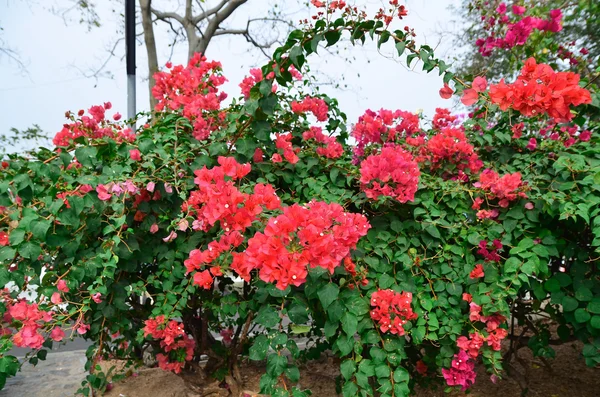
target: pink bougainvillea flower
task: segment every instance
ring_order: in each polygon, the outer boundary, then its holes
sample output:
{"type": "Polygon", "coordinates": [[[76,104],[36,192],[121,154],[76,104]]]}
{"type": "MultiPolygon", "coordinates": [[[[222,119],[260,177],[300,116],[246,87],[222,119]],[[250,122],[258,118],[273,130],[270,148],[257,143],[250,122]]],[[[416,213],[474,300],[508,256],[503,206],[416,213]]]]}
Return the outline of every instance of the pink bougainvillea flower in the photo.
{"type": "Polygon", "coordinates": [[[186,219],[182,219],[178,224],[178,229],[181,231],[186,231],[189,227],[189,223],[186,219]]]}
{"type": "Polygon", "coordinates": [[[81,323],[77,328],[77,333],[81,335],[82,335],[88,332],[90,328],[90,325],[81,323]]]}
{"type": "Polygon", "coordinates": [[[62,300],[59,292],[54,292],[51,297],[51,302],[54,304],[58,304],[62,303],[62,300]]]}
{"type": "Polygon", "coordinates": [[[440,97],[444,99],[448,99],[451,98],[454,92],[450,86],[446,83],[445,83],[443,88],[440,89],[439,92],[440,97]]]}
{"type": "Polygon", "coordinates": [[[591,138],[591,132],[588,130],[583,130],[579,135],[579,139],[584,142],[586,142],[590,140],[591,138]]]}
{"type": "Polygon", "coordinates": [[[169,194],[173,193],[173,189],[171,185],[167,183],[165,183],[164,186],[165,192],[169,194]]]}
{"type": "Polygon", "coordinates": [[[476,103],[478,99],[478,94],[476,90],[471,88],[472,89],[465,89],[461,98],[461,102],[465,105],[470,106],[476,103]]]}
{"type": "Polygon", "coordinates": [[[57,286],[58,290],[64,292],[69,292],[69,289],[67,285],[66,281],[61,279],[61,280],[58,281],[57,286]]]}
{"type": "Polygon", "coordinates": [[[112,194],[108,192],[107,186],[101,184],[96,187],[96,191],[100,200],[105,201],[110,200],[112,196],[112,194]]]}
{"type": "Polygon", "coordinates": [[[513,14],[517,15],[521,15],[525,13],[527,7],[521,6],[515,4],[512,6],[512,10],[513,14]]]}
{"type": "Polygon", "coordinates": [[[133,149],[129,151],[130,157],[132,160],[137,161],[141,161],[141,154],[139,150],[137,149],[133,149]]]}
{"type": "Polygon", "coordinates": [[[278,153],[274,153],[272,157],[272,162],[277,163],[281,163],[283,160],[280,154],[278,153]]]}
{"type": "Polygon", "coordinates": [[[121,114],[117,112],[117,114],[116,112],[113,116],[113,118],[115,121],[119,121],[122,117],[122,115],[121,114]]]}
{"type": "Polygon", "coordinates": [[[62,341],[65,335],[65,332],[59,327],[57,326],[53,328],[50,334],[50,338],[55,341],[58,342],[62,341]]]}
{"type": "Polygon", "coordinates": [[[472,84],[472,88],[476,91],[478,92],[482,92],[486,90],[487,86],[487,81],[485,77],[478,76],[476,77],[475,77],[472,84]]]}
{"type": "Polygon", "coordinates": [[[534,208],[534,204],[532,202],[528,202],[525,204],[525,208],[529,210],[535,209],[534,208]]]}
{"type": "Polygon", "coordinates": [[[171,233],[163,239],[164,242],[168,242],[172,241],[177,238],[177,233],[175,231],[171,231],[171,233]]]}
{"type": "Polygon", "coordinates": [[[102,302],[101,296],[102,297],[101,293],[94,293],[96,294],[92,294],[92,296],[91,296],[93,301],[98,304],[102,302]]]}
{"type": "Polygon", "coordinates": [[[531,138],[528,143],[526,147],[528,149],[533,151],[534,150],[537,148],[537,142],[536,138],[531,138]]]}
{"type": "Polygon", "coordinates": [[[149,233],[156,234],[154,233],[158,232],[159,228],[157,224],[155,223],[153,224],[152,224],[149,231],[151,232],[149,233]]]}
{"type": "Polygon", "coordinates": [[[155,183],[153,182],[149,182],[147,185],[146,189],[147,191],[152,193],[153,191],[154,193],[155,187],[155,183]]]}

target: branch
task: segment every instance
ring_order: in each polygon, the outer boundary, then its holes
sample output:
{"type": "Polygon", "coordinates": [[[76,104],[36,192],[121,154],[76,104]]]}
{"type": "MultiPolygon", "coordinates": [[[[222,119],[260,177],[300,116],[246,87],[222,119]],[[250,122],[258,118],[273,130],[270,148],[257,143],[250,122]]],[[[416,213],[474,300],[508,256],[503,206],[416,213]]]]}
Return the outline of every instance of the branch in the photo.
{"type": "Polygon", "coordinates": [[[184,19],[178,14],[174,12],[162,12],[157,10],[153,8],[151,8],[151,12],[159,19],[166,22],[169,19],[173,19],[177,20],[180,24],[184,25],[184,19]]]}
{"type": "Polygon", "coordinates": [[[205,11],[204,11],[201,7],[202,11],[199,15],[192,17],[192,21],[194,25],[196,25],[201,21],[219,12],[228,2],[228,0],[222,0],[219,4],[212,8],[205,11]]]}

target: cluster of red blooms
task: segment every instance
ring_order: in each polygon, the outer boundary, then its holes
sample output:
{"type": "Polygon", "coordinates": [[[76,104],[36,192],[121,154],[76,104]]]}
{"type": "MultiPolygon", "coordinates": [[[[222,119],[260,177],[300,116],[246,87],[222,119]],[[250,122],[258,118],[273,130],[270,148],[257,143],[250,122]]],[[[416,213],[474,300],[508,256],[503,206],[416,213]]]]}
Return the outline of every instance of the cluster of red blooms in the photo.
{"type": "Polygon", "coordinates": [[[445,108],[435,108],[435,114],[433,118],[432,123],[433,129],[437,130],[441,130],[442,128],[455,126],[458,120],[458,116],[452,115],[449,109],[445,108]]]}
{"type": "MultiPolygon", "coordinates": [[[[219,157],[218,161],[220,165],[209,170],[205,167],[200,170],[195,171],[195,182],[200,189],[191,192],[189,199],[182,206],[183,212],[197,217],[192,226],[193,230],[207,231],[219,221],[221,229],[224,233],[218,241],[211,242],[206,250],[202,251],[197,249],[190,252],[189,257],[184,263],[188,273],[210,264],[224,252],[239,246],[244,240],[242,234],[257,218],[263,210],[263,206],[271,211],[280,208],[280,201],[271,185],[258,184],[254,186],[254,194],[246,194],[239,191],[233,182],[241,179],[249,173],[251,169],[249,164],[238,164],[234,158],[228,157],[219,157]]],[[[216,266],[193,275],[195,284],[207,289],[212,287],[213,277],[221,274],[220,268],[216,266]]]]}
{"type": "Polygon", "coordinates": [[[276,134],[276,147],[283,151],[283,159],[281,156],[279,153],[274,153],[271,160],[275,163],[279,163],[283,161],[284,158],[292,164],[298,163],[299,159],[296,153],[301,150],[298,148],[294,149],[291,140],[292,142],[293,137],[291,133],[285,134],[276,134]]]}
{"type": "Polygon", "coordinates": [[[160,340],[160,345],[167,355],[160,353],[156,356],[160,368],[167,371],[172,371],[176,373],[180,373],[186,362],[193,358],[195,343],[184,331],[183,324],[173,320],[166,321],[164,314],[152,319],[145,320],[144,337],[150,336],[155,339],[160,340]],[[176,357],[176,361],[169,360],[174,356],[176,357]],[[179,353],[185,352],[185,356],[179,353]],[[185,361],[180,361],[181,357],[185,361]]]}
{"type": "Polygon", "coordinates": [[[320,127],[310,127],[310,129],[303,133],[303,139],[307,141],[313,139],[318,143],[322,145],[316,149],[316,153],[321,156],[333,159],[341,157],[343,153],[343,147],[334,137],[325,135],[320,127]]]}
{"type": "Polygon", "coordinates": [[[190,120],[194,128],[193,137],[199,140],[206,140],[212,132],[216,130],[225,116],[225,112],[218,112],[221,107],[221,103],[227,96],[224,92],[219,93],[218,89],[227,79],[220,74],[221,66],[220,62],[208,62],[204,56],[197,53],[189,60],[188,66],[178,65],[173,67],[168,63],[169,72],[157,72],[154,77],[156,81],[155,85],[152,89],[152,94],[158,101],[155,111],[171,111],[182,109],[183,116],[190,120]]]}
{"type": "Polygon", "coordinates": [[[377,112],[371,110],[367,110],[364,115],[360,116],[357,123],[353,126],[352,136],[358,142],[354,152],[357,157],[362,157],[366,147],[370,144],[374,144],[378,145],[396,142],[397,139],[409,137],[419,132],[419,118],[417,114],[399,110],[394,111],[382,109],[377,112]]]}
{"type": "Polygon", "coordinates": [[[543,114],[547,114],[557,122],[570,121],[573,116],[570,110],[570,106],[577,106],[583,104],[591,103],[591,96],[588,90],[579,86],[579,75],[571,72],[554,72],[550,66],[545,64],[537,64],[535,58],[529,58],[525,63],[520,75],[514,83],[506,84],[503,79],[497,85],[491,85],[489,93],[492,102],[498,105],[504,111],[511,108],[529,117],[543,114]]]}
{"type": "Polygon", "coordinates": [[[9,244],[9,234],[5,231],[0,231],[0,246],[8,246],[9,244]]]}
{"type": "Polygon", "coordinates": [[[488,316],[481,315],[481,307],[473,302],[470,294],[464,292],[463,299],[469,303],[469,308],[470,312],[469,317],[470,321],[474,322],[478,321],[484,323],[487,336],[479,332],[470,333],[469,337],[461,336],[457,339],[457,345],[459,352],[454,357],[450,369],[442,369],[442,373],[446,381],[449,386],[461,386],[464,391],[475,382],[474,362],[486,342],[494,351],[500,351],[501,347],[501,342],[508,335],[508,331],[499,326],[506,322],[506,318],[499,314],[495,314],[488,316]]]}
{"type": "Polygon", "coordinates": [[[482,315],[480,306],[472,302],[472,297],[468,294],[463,294],[463,299],[469,303],[469,317],[470,321],[475,322],[479,321],[485,324],[486,336],[477,332],[469,334],[469,338],[462,336],[457,339],[457,346],[468,354],[472,358],[476,358],[485,341],[493,350],[498,351],[501,349],[501,342],[508,334],[507,330],[499,326],[506,322],[506,318],[498,313],[487,316],[482,315]]]}
{"type": "MultiPolygon", "coordinates": [[[[524,191],[526,186],[521,179],[521,175],[518,171],[512,174],[506,174],[501,177],[494,171],[490,169],[486,169],[479,175],[479,182],[474,183],[474,186],[482,189],[486,194],[488,200],[497,199],[500,207],[505,208],[509,206],[510,202],[514,201],[520,198],[528,198],[524,191]]],[[[473,209],[480,210],[480,206],[484,200],[478,197],[472,207],[473,209]]]]}
{"type": "MultiPolygon", "coordinates": [[[[13,304],[7,303],[7,311],[4,316],[3,322],[10,323],[15,320],[21,323],[18,328],[18,332],[12,336],[13,343],[18,347],[29,347],[33,349],[37,349],[41,348],[45,340],[43,335],[39,332],[42,328],[44,323],[52,320],[52,313],[40,310],[37,303],[30,303],[23,300],[13,304]]],[[[61,340],[64,333],[59,327],[55,327],[50,336],[57,341],[61,340]]],[[[9,328],[2,326],[0,330],[0,335],[9,335],[13,332],[9,328]]]]}
{"type": "Polygon", "coordinates": [[[311,112],[315,116],[317,120],[322,122],[327,121],[327,116],[329,108],[325,101],[322,99],[314,97],[306,97],[300,102],[293,101],[291,104],[291,109],[293,113],[299,114],[303,114],[307,112],[311,112]]]}
{"type": "MultiPolygon", "coordinates": [[[[132,142],[135,138],[135,134],[130,128],[121,126],[112,121],[105,119],[105,111],[111,109],[113,105],[109,102],[105,102],[103,106],[97,105],[88,109],[89,116],[84,115],[84,110],[79,110],[78,115],[80,119],[75,119],[75,117],[71,112],[67,112],[65,116],[73,122],[69,124],[64,124],[62,130],[55,135],[53,142],[56,146],[66,146],[71,145],[72,141],[80,137],[85,137],[93,139],[109,138],[119,142],[132,142]]],[[[117,112],[112,118],[117,122],[122,116],[117,112]]]]}
{"type": "Polygon", "coordinates": [[[482,168],[483,164],[476,153],[473,146],[468,141],[462,126],[460,127],[443,127],[440,132],[432,136],[420,149],[416,160],[420,163],[425,161],[429,162],[432,171],[440,168],[446,164],[452,164],[460,176],[464,175],[464,170],[468,169],[473,174],[478,172],[482,168]]]}
{"type": "Polygon", "coordinates": [[[412,300],[412,293],[408,292],[399,293],[389,289],[385,290],[379,290],[373,293],[371,297],[371,306],[375,308],[371,310],[370,315],[373,320],[377,322],[381,332],[390,332],[395,335],[402,336],[405,334],[403,326],[409,321],[416,319],[418,315],[414,313],[411,306],[412,300]]]}
{"type": "Polygon", "coordinates": [[[349,256],[350,250],[355,248],[358,240],[368,232],[370,226],[364,215],[348,213],[338,204],[312,201],[306,207],[296,204],[283,208],[283,214],[270,219],[263,233],[259,232],[249,239],[247,249],[241,253],[235,253],[231,268],[247,281],[250,281],[250,272],[257,269],[261,280],[268,282],[275,282],[278,289],[284,290],[289,285],[300,286],[305,282],[307,274],[307,266],[325,268],[331,272],[342,263],[343,259],[349,256]]]}
{"type": "MultiPolygon", "coordinates": [[[[346,7],[346,2],[342,0],[333,0],[329,2],[329,9],[332,10],[340,9],[340,10],[346,7]]],[[[324,2],[319,0],[311,0],[311,3],[314,7],[319,8],[324,8],[328,5],[324,2]]]]}
{"type": "Polygon", "coordinates": [[[500,240],[496,239],[489,243],[483,239],[479,243],[479,250],[476,252],[480,255],[483,256],[486,262],[498,262],[502,259],[498,253],[498,251],[502,250],[503,246],[500,240]]]}
{"type": "Polygon", "coordinates": [[[484,23],[484,29],[490,31],[490,36],[484,39],[477,39],[476,45],[483,56],[490,56],[495,48],[511,48],[525,44],[527,40],[534,30],[557,33],[562,29],[562,11],[558,9],[551,10],[549,13],[549,19],[544,19],[530,16],[520,17],[526,11],[525,7],[516,4],[512,6],[512,13],[517,21],[511,22],[507,12],[507,4],[501,3],[496,10],[496,15],[488,17],[482,16],[482,20],[484,23]],[[497,19],[498,14],[502,15],[497,19]],[[502,35],[503,33],[503,37],[496,37],[502,35]]]}
{"type": "Polygon", "coordinates": [[[402,203],[414,200],[414,196],[418,188],[418,184],[420,173],[417,162],[413,158],[412,154],[404,150],[399,146],[394,145],[383,148],[379,154],[370,155],[361,163],[360,174],[361,187],[369,199],[376,199],[381,195],[392,197],[402,203]]]}
{"type": "Polygon", "coordinates": [[[373,19],[385,21],[383,22],[388,26],[393,20],[397,13],[399,20],[408,15],[408,11],[404,5],[399,5],[399,0],[390,0],[389,3],[393,7],[386,12],[383,8],[380,8],[378,12],[373,19]]]}
{"type": "Polygon", "coordinates": [[[87,184],[85,185],[81,185],[74,189],[75,190],[65,191],[57,194],[56,197],[58,199],[62,199],[66,207],[67,208],[71,208],[68,198],[70,196],[82,197],[86,194],[93,190],[92,186],[87,184]]]}
{"type": "MultiPolygon", "coordinates": [[[[254,68],[249,70],[250,76],[245,77],[239,85],[240,88],[245,99],[248,99],[250,96],[250,91],[255,85],[263,80],[263,74],[261,69],[257,68],[254,68]]],[[[293,77],[298,80],[302,80],[302,76],[298,70],[292,65],[288,70],[293,77]]],[[[275,72],[271,72],[267,74],[266,79],[275,79],[275,72]]],[[[277,88],[277,84],[273,84],[272,88],[272,92],[276,92],[277,88]]],[[[283,72],[283,69],[280,70],[283,72]]]]}

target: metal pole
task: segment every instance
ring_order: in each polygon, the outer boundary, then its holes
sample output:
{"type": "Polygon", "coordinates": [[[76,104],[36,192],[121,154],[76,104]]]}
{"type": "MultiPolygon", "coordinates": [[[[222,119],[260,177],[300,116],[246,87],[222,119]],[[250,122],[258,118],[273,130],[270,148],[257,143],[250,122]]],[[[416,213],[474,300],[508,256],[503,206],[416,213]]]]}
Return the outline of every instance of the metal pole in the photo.
{"type": "MultiPolygon", "coordinates": [[[[125,31],[126,53],[127,85],[127,103],[128,119],[133,119],[136,115],[136,81],[135,48],[135,0],[125,0],[125,31]]],[[[135,129],[135,123],[131,126],[135,129]]]]}

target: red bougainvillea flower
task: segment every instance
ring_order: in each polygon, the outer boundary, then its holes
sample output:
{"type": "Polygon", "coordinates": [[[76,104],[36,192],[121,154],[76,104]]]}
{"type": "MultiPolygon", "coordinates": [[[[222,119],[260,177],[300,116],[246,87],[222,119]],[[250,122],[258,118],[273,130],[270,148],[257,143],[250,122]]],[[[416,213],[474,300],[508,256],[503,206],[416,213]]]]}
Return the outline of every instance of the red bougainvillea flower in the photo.
{"type": "Polygon", "coordinates": [[[205,289],[210,289],[212,286],[213,282],[213,278],[208,270],[203,270],[205,271],[195,273],[193,277],[194,284],[201,287],[205,289]]]}
{"type": "Polygon", "coordinates": [[[326,268],[331,274],[335,270],[356,246],[358,240],[368,232],[370,226],[364,215],[348,213],[338,204],[313,201],[306,206],[294,205],[283,208],[283,214],[270,219],[263,233],[259,232],[249,239],[247,249],[241,253],[235,253],[231,267],[234,271],[249,282],[251,270],[258,269],[260,279],[266,282],[275,282],[278,289],[284,290],[289,285],[300,286],[305,282],[308,266],[326,268]]]}
{"type": "Polygon", "coordinates": [[[528,117],[547,114],[557,122],[563,122],[570,121],[573,116],[570,110],[570,106],[577,106],[583,104],[591,103],[591,96],[589,91],[579,86],[579,75],[571,72],[556,72],[547,64],[537,64],[535,58],[529,58],[522,69],[520,75],[514,83],[506,84],[503,79],[497,84],[490,86],[490,97],[492,102],[499,105],[502,110],[513,109],[528,117]]]}
{"type": "Polygon", "coordinates": [[[92,106],[87,112],[93,117],[85,116],[83,111],[78,112],[80,119],[76,119],[71,112],[67,112],[66,117],[72,122],[64,125],[62,130],[55,135],[53,142],[56,146],[67,146],[71,144],[73,140],[82,137],[86,137],[92,139],[111,139],[117,142],[132,142],[135,138],[135,134],[130,128],[105,119],[105,107],[101,106],[92,106]]]}
{"type": "Polygon", "coordinates": [[[374,144],[378,146],[387,143],[399,142],[400,138],[409,137],[419,132],[419,118],[417,114],[399,110],[394,111],[382,109],[377,112],[368,109],[358,120],[353,129],[352,136],[357,140],[357,146],[355,149],[355,155],[361,158],[364,154],[365,148],[369,145],[374,144]]]}
{"type": "Polygon", "coordinates": [[[303,140],[308,141],[313,140],[322,145],[316,149],[316,153],[321,156],[333,159],[341,157],[343,153],[343,147],[334,137],[325,135],[320,127],[311,127],[309,130],[303,133],[303,140]]]}
{"type": "Polygon", "coordinates": [[[149,319],[145,321],[144,334],[145,337],[151,336],[153,338],[160,341],[160,346],[166,354],[161,353],[157,354],[157,360],[160,368],[167,371],[172,371],[176,373],[180,373],[186,362],[192,360],[195,346],[195,342],[186,334],[182,323],[172,320],[167,321],[164,315],[160,315],[153,319],[149,319]],[[171,361],[171,352],[176,352],[178,357],[177,361],[171,361]]]}
{"type": "Polygon", "coordinates": [[[444,99],[448,99],[451,98],[454,92],[447,83],[445,83],[443,88],[440,89],[439,92],[440,97],[444,99]]]}
{"type": "Polygon", "coordinates": [[[8,233],[4,231],[0,231],[0,246],[8,246],[9,244],[9,237],[8,233]]]}
{"type": "Polygon", "coordinates": [[[373,293],[370,301],[373,308],[370,313],[371,318],[377,323],[382,333],[389,332],[396,335],[401,336],[405,334],[404,325],[409,321],[416,319],[418,315],[412,311],[411,302],[412,304],[412,294],[408,292],[399,293],[389,289],[387,290],[379,290],[373,293]]]}
{"type": "Polygon", "coordinates": [[[130,157],[133,161],[141,161],[141,154],[139,150],[137,149],[133,149],[129,151],[130,157]]]}
{"type": "Polygon", "coordinates": [[[476,154],[473,146],[468,141],[462,126],[460,127],[448,127],[442,128],[440,132],[429,139],[424,147],[419,152],[418,162],[427,161],[430,163],[432,170],[440,169],[444,164],[452,164],[457,170],[462,171],[469,169],[471,173],[475,173],[479,171],[483,165],[483,163],[476,154]]]}
{"type": "Polygon", "coordinates": [[[362,162],[360,172],[361,176],[360,180],[363,190],[368,198],[375,199],[382,195],[391,197],[402,203],[414,200],[414,196],[418,188],[418,184],[420,173],[418,166],[412,155],[398,146],[394,146],[383,147],[380,154],[370,155],[362,162]]]}
{"type": "Polygon", "coordinates": [[[186,68],[181,65],[176,66],[165,72],[158,72],[154,76],[156,82],[152,90],[152,94],[158,101],[155,110],[159,112],[176,110],[181,109],[183,116],[190,120],[193,126],[193,137],[199,140],[205,140],[222,124],[224,115],[219,112],[222,102],[227,96],[224,92],[219,93],[218,89],[227,79],[221,75],[221,64],[217,62],[208,62],[204,56],[197,53],[190,60],[186,68]]]}
{"type": "Polygon", "coordinates": [[[499,200],[498,204],[505,209],[511,202],[521,198],[527,198],[527,196],[524,192],[526,186],[524,184],[521,179],[521,174],[518,172],[511,174],[507,174],[501,177],[494,171],[490,169],[485,169],[480,175],[479,181],[474,184],[475,186],[480,188],[487,192],[487,196],[489,200],[497,199],[499,200]]]}
{"type": "Polygon", "coordinates": [[[416,364],[416,369],[418,373],[424,376],[426,375],[428,370],[428,366],[421,360],[418,360],[416,364]]]}
{"type": "Polygon", "coordinates": [[[471,271],[470,275],[469,275],[471,279],[475,279],[480,278],[484,276],[484,272],[483,267],[481,264],[477,264],[473,270],[471,271]]]}
{"type": "Polygon", "coordinates": [[[325,101],[322,99],[314,97],[306,97],[300,102],[292,101],[291,108],[292,112],[299,114],[303,114],[307,112],[311,112],[317,119],[317,120],[322,122],[327,120],[328,107],[325,101]]]}
{"type": "Polygon", "coordinates": [[[530,138],[526,147],[528,149],[533,151],[534,150],[537,148],[537,142],[536,138],[530,138]]]}

